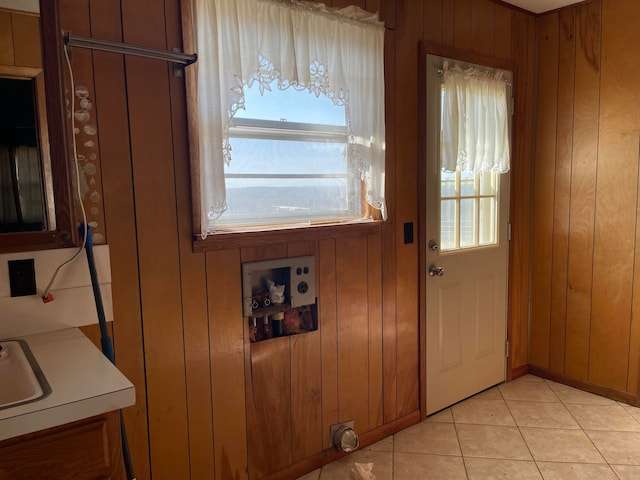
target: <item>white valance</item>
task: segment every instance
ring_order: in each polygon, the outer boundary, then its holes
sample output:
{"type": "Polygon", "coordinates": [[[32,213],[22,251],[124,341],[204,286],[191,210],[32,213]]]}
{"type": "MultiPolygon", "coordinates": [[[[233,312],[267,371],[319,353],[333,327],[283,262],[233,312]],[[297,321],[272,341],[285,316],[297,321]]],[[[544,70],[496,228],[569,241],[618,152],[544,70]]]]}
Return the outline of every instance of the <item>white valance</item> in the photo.
{"type": "Polygon", "coordinates": [[[375,15],[353,6],[338,10],[309,2],[262,0],[193,0],[197,51],[197,118],[199,129],[200,184],[203,234],[214,229],[216,219],[225,211],[224,163],[232,161],[228,135],[229,124],[236,111],[244,105],[243,87],[258,83],[261,90],[268,89],[275,79],[279,89],[294,88],[325,95],[346,108],[348,139],[347,157],[359,170],[366,185],[366,201],[385,216],[384,189],[385,130],[384,121],[384,26],[375,15]]]}
{"type": "Polygon", "coordinates": [[[475,173],[492,171],[502,173],[509,171],[510,167],[509,115],[507,99],[507,82],[502,71],[484,71],[474,68],[463,69],[445,62],[443,67],[444,83],[441,140],[441,166],[443,170],[452,172],[458,169],[475,173]]]}

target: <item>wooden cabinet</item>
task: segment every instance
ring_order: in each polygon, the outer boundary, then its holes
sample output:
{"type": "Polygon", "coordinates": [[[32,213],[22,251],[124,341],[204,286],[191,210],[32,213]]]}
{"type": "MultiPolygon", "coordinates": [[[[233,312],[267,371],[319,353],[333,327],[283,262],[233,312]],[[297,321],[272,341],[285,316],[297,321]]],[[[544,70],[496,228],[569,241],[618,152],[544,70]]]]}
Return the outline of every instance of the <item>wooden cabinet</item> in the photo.
{"type": "Polygon", "coordinates": [[[65,425],[25,435],[0,442],[0,480],[25,480],[30,479],[49,480],[95,480],[99,479],[122,480],[126,478],[122,461],[120,427],[118,412],[112,412],[65,425]]]}

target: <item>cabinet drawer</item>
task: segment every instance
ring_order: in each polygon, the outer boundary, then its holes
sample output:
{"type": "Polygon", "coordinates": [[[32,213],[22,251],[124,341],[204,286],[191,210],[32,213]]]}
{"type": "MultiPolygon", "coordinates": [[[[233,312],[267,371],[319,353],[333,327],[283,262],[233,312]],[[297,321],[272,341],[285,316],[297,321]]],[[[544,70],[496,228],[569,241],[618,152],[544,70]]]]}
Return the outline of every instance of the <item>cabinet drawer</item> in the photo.
{"type": "Polygon", "coordinates": [[[41,480],[56,479],[92,480],[118,478],[113,472],[119,470],[120,455],[118,419],[115,413],[23,436],[0,443],[0,480],[18,480],[37,479],[41,480]]]}

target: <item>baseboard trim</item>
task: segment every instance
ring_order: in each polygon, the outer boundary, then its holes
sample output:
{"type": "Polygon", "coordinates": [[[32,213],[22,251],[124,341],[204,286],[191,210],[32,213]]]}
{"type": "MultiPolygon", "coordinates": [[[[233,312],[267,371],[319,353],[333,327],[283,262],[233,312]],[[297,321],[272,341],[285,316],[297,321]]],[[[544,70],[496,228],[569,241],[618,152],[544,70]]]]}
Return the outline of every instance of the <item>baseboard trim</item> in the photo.
{"type": "Polygon", "coordinates": [[[560,383],[583,390],[625,403],[636,406],[640,406],[640,402],[638,396],[630,393],[592,383],[585,380],[579,380],[551,370],[532,365],[528,365],[528,373],[560,383]]]}
{"type": "MultiPolygon", "coordinates": [[[[294,480],[326,464],[343,457],[349,454],[332,449],[328,449],[310,457],[279,471],[266,476],[263,480],[294,480]]],[[[415,424],[420,422],[421,418],[419,410],[402,417],[359,436],[360,440],[360,449],[364,448],[377,442],[388,436],[415,424]]]]}
{"type": "Polygon", "coordinates": [[[525,375],[529,373],[529,365],[525,365],[527,364],[511,369],[510,375],[508,379],[509,381],[514,380],[525,375]]]}

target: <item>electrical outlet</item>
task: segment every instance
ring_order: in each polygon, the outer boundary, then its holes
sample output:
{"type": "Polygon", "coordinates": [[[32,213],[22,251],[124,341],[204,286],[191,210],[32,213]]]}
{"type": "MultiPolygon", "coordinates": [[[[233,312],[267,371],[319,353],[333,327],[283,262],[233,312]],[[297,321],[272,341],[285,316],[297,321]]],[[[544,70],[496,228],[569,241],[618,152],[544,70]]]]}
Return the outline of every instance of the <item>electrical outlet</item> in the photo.
{"type": "Polygon", "coordinates": [[[10,288],[10,296],[13,297],[35,295],[36,293],[36,285],[34,259],[22,259],[20,260],[12,260],[8,261],[9,278],[10,288]]]}

